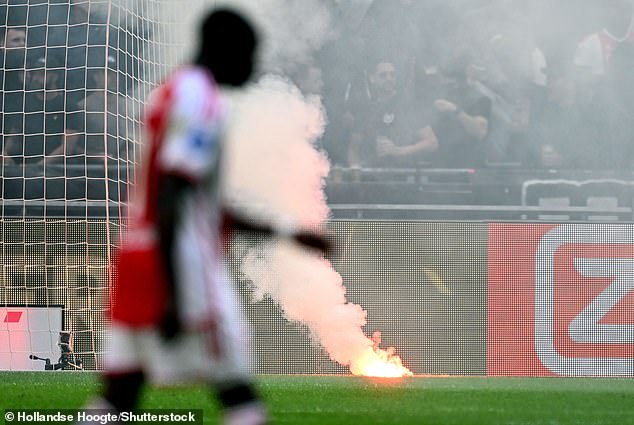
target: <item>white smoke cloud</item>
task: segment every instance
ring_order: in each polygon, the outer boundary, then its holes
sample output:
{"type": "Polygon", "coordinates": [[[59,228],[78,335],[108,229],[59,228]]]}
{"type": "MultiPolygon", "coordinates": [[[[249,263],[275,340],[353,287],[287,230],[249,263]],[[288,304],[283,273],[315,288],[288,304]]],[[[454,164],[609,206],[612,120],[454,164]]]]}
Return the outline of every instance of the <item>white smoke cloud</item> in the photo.
{"type": "Polygon", "coordinates": [[[306,99],[298,89],[280,77],[268,76],[238,98],[231,116],[235,117],[228,134],[229,141],[226,145],[228,193],[234,202],[249,203],[267,217],[285,217],[306,226],[317,225],[327,218],[329,212],[323,190],[324,180],[329,170],[328,159],[314,148],[314,144],[323,132],[325,121],[323,109],[318,98],[306,99]]]}
{"type": "MultiPolygon", "coordinates": [[[[266,77],[240,97],[233,112],[235,118],[228,133],[226,174],[227,192],[243,204],[256,204],[257,214],[271,218],[286,217],[305,226],[315,226],[323,223],[329,214],[323,190],[324,181],[329,169],[326,157],[315,149],[315,142],[322,134],[325,122],[321,105],[315,97],[306,98],[296,87],[280,77],[266,77]]],[[[366,313],[361,306],[347,302],[346,291],[341,277],[326,259],[299,247],[287,240],[280,240],[267,244],[264,249],[252,248],[242,260],[242,273],[254,283],[256,300],[268,296],[278,304],[288,320],[305,325],[313,337],[328,353],[331,359],[350,368],[354,374],[387,374],[391,376],[400,376],[408,372],[390,352],[376,350],[375,343],[363,333],[362,326],[366,324],[366,313]],[[374,365],[390,363],[389,368],[371,369],[374,365]]]]}
{"type": "MultiPolygon", "coordinates": [[[[235,118],[228,132],[226,180],[227,192],[242,204],[257,205],[256,214],[271,218],[284,217],[307,226],[318,225],[328,217],[329,212],[323,191],[323,183],[328,171],[328,160],[314,148],[314,143],[323,132],[324,122],[323,109],[316,98],[306,99],[297,88],[282,78],[270,76],[264,78],[238,99],[232,113],[235,118]]],[[[242,272],[254,283],[256,300],[269,296],[277,302],[288,320],[305,324],[315,339],[328,351],[332,359],[347,365],[353,356],[347,351],[368,347],[368,341],[360,330],[365,321],[365,312],[358,306],[347,303],[342,279],[326,260],[309,253],[287,241],[278,241],[267,244],[263,249],[254,248],[243,257],[242,272]]]]}

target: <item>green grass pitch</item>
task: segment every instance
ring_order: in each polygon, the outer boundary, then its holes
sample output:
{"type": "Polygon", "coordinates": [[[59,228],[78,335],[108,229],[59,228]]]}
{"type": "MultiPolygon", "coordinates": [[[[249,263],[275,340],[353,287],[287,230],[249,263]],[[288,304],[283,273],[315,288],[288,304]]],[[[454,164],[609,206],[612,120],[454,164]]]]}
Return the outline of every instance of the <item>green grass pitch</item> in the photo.
{"type": "MultiPolygon", "coordinates": [[[[270,411],[274,424],[353,425],[357,424],[484,425],[504,424],[513,425],[565,425],[634,424],[634,379],[528,378],[440,378],[418,377],[392,380],[339,376],[259,376],[257,383],[270,411]]],[[[72,409],[80,407],[99,390],[98,375],[93,373],[53,372],[42,373],[20,372],[0,372],[0,408],[5,409],[72,409]]],[[[143,394],[141,408],[154,409],[204,409],[204,422],[212,424],[218,421],[217,406],[203,385],[181,388],[165,388],[147,387],[143,394]]]]}

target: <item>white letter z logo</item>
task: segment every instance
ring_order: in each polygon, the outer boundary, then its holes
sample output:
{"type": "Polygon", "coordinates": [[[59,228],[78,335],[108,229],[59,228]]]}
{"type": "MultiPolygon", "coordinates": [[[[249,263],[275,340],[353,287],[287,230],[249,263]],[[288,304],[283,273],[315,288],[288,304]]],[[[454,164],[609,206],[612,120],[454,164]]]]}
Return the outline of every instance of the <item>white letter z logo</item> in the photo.
{"type": "Polygon", "coordinates": [[[634,343],[634,324],[600,324],[599,321],[621,300],[627,296],[634,288],[634,259],[622,259],[606,258],[604,259],[575,259],[575,268],[582,275],[588,277],[600,277],[613,276],[615,280],[588,305],[584,309],[570,324],[569,333],[572,340],[578,343],[602,343],[623,344],[634,343]]]}
{"type": "MultiPolygon", "coordinates": [[[[628,225],[596,224],[563,224],[547,232],[539,243],[535,260],[535,338],[534,342],[535,352],[544,366],[557,375],[582,376],[634,376],[634,359],[631,354],[625,354],[621,357],[602,357],[598,358],[566,356],[558,352],[555,343],[555,281],[554,258],[558,249],[566,244],[617,245],[632,245],[634,254],[634,226],[628,225]]],[[[576,259],[574,267],[582,275],[592,277],[614,277],[614,281],[591,302],[570,324],[569,333],[573,342],[603,344],[634,344],[634,324],[599,324],[600,320],[634,288],[634,258],[608,258],[576,259]]],[[[631,323],[632,317],[629,317],[626,323],[631,323]]]]}

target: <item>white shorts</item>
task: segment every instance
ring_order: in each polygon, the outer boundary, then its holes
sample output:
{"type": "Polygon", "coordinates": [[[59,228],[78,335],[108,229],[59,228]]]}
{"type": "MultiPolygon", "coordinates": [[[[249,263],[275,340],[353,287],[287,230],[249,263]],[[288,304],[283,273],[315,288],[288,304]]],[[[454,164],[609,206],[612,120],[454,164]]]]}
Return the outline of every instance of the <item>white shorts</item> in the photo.
{"type": "Polygon", "coordinates": [[[183,334],[173,341],[165,342],[156,329],[133,329],[123,326],[113,325],[109,351],[106,363],[106,371],[115,374],[142,370],[152,383],[168,385],[202,381],[214,383],[248,379],[249,373],[242,347],[234,342],[230,343],[225,342],[220,350],[215,346],[217,337],[204,334],[199,332],[183,334]]]}

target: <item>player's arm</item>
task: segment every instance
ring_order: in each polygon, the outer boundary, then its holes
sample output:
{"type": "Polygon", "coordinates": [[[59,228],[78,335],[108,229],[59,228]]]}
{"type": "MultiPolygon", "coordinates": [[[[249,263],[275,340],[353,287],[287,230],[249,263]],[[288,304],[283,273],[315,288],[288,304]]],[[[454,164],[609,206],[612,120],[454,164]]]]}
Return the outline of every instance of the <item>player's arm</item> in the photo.
{"type": "Polygon", "coordinates": [[[160,185],[161,189],[158,194],[156,207],[158,219],[159,246],[162,263],[164,267],[167,296],[167,301],[160,327],[164,337],[169,340],[173,338],[181,331],[181,325],[178,315],[178,296],[175,266],[175,233],[181,222],[183,199],[185,193],[191,189],[192,183],[185,178],[170,174],[163,174],[160,178],[160,185]]]}
{"type": "Polygon", "coordinates": [[[161,325],[162,334],[168,339],[177,335],[181,329],[178,312],[179,300],[176,249],[178,231],[184,219],[185,196],[198,185],[203,183],[216,167],[218,162],[220,139],[219,96],[205,73],[190,71],[174,77],[171,88],[173,94],[163,106],[169,110],[165,115],[164,132],[157,155],[158,187],[156,211],[159,236],[160,252],[166,278],[167,300],[161,325]]]}
{"type": "Polygon", "coordinates": [[[289,224],[284,225],[280,224],[276,225],[267,223],[246,217],[233,211],[225,211],[225,219],[228,225],[232,230],[249,233],[255,233],[267,237],[287,237],[297,242],[303,246],[321,251],[325,253],[331,250],[331,245],[325,232],[319,232],[301,229],[289,224]]]}

